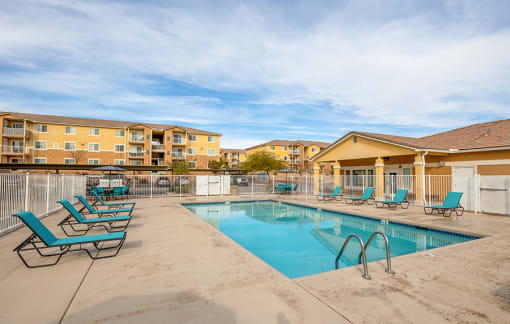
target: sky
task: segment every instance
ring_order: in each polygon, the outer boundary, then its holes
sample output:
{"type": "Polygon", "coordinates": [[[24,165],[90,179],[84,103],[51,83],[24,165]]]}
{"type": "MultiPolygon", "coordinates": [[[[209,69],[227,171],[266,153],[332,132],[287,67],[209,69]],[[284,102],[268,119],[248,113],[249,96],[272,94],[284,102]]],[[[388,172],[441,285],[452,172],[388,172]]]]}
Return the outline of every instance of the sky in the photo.
{"type": "Polygon", "coordinates": [[[272,139],[299,139],[332,142],[352,130],[384,133],[405,136],[422,136],[475,123],[510,118],[510,1],[413,1],[409,0],[299,1],[68,1],[58,0],[22,1],[0,0],[0,110],[182,125],[222,133],[221,147],[244,148],[272,139]]]}

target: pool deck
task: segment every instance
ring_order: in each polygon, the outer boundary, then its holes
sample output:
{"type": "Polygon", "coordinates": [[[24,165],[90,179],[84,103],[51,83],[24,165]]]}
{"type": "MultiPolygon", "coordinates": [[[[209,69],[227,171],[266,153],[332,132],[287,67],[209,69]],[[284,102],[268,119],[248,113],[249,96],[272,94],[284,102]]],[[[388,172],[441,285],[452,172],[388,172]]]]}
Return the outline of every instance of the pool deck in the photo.
{"type": "MultiPolygon", "coordinates": [[[[392,211],[377,209],[373,206],[352,206],[339,202],[319,202],[301,197],[285,197],[280,200],[294,203],[460,232],[485,235],[489,237],[429,251],[393,258],[394,276],[384,272],[385,262],[377,261],[369,264],[370,280],[361,279],[361,266],[352,267],[292,280],[287,278],[180,205],[185,202],[243,200],[238,197],[192,197],[176,198],[137,199],[137,205],[124,247],[115,258],[91,261],[85,253],[67,254],[57,266],[28,270],[11,250],[30,234],[25,227],[0,238],[0,323],[184,323],[394,323],[429,323],[434,322],[505,323],[510,316],[510,217],[467,213],[458,219],[424,215],[421,207],[392,211]]],[[[55,226],[65,214],[58,212],[42,220],[60,238],[64,234],[55,226]]],[[[256,199],[273,198],[257,196],[256,199]]]]}

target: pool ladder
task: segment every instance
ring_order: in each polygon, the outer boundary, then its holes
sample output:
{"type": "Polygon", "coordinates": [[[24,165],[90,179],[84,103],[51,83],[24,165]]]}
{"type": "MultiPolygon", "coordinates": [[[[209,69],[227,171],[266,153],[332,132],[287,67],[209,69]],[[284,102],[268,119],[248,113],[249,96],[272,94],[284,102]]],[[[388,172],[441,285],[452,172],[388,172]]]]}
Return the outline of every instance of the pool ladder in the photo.
{"type": "Polygon", "coordinates": [[[391,263],[390,248],[389,241],[387,237],[382,231],[377,231],[372,233],[368,240],[366,244],[363,241],[358,235],[354,234],[349,235],[343,245],[335,260],[335,269],[338,269],[338,264],[339,260],[351,238],[356,238],[359,242],[361,247],[361,251],[358,256],[358,262],[359,264],[363,263],[363,273],[362,278],[369,280],[372,279],[368,273],[368,268],[366,258],[366,251],[373,239],[376,235],[380,235],[384,238],[385,242],[386,249],[387,267],[385,271],[390,274],[396,273],[391,269],[391,263]]]}

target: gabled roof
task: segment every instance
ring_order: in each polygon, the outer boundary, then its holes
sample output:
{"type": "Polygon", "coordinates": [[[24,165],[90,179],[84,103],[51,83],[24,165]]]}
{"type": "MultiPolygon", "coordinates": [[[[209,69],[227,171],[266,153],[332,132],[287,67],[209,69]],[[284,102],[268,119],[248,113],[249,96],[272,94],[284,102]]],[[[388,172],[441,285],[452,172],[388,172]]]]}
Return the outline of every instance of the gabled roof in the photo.
{"type": "Polygon", "coordinates": [[[122,121],[86,118],[61,116],[13,112],[4,112],[0,111],[0,116],[5,115],[11,115],[37,123],[60,124],[86,126],[112,128],[126,128],[139,125],[158,130],[164,130],[176,128],[179,128],[193,134],[206,135],[215,135],[220,136],[222,134],[193,128],[175,125],[160,124],[139,122],[122,121]]]}
{"type": "Polygon", "coordinates": [[[401,146],[419,150],[431,150],[460,152],[464,150],[504,148],[510,147],[510,119],[506,119],[484,123],[480,123],[435,134],[419,138],[355,131],[351,131],[336,141],[326,150],[325,149],[311,159],[316,159],[335,146],[339,144],[352,135],[356,135],[401,146]]]}
{"type": "Polygon", "coordinates": [[[247,150],[262,146],[272,145],[277,146],[288,146],[292,145],[301,144],[306,147],[314,145],[320,146],[318,147],[323,148],[329,147],[330,143],[324,142],[315,141],[297,140],[287,140],[275,139],[277,140],[273,140],[266,142],[247,148],[247,150]]]}
{"type": "Polygon", "coordinates": [[[246,150],[244,149],[234,149],[222,148],[221,147],[220,152],[225,153],[246,153],[246,150]]]}

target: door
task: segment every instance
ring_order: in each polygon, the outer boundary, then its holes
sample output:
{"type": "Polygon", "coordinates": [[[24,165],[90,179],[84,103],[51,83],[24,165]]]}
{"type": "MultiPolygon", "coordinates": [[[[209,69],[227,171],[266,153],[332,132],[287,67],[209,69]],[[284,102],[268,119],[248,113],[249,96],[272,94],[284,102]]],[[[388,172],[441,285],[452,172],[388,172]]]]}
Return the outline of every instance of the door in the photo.
{"type": "Polygon", "coordinates": [[[453,191],[463,193],[460,203],[466,210],[474,210],[476,193],[474,179],[475,171],[474,167],[454,167],[452,172],[453,176],[453,180],[452,183],[453,187],[453,191]]]}
{"type": "Polygon", "coordinates": [[[196,176],[196,192],[197,196],[204,196],[208,195],[208,176],[196,176]]]}
{"type": "Polygon", "coordinates": [[[208,194],[211,195],[220,195],[221,193],[220,176],[209,176],[208,183],[208,194]]]}

